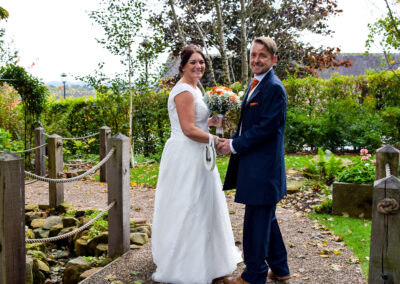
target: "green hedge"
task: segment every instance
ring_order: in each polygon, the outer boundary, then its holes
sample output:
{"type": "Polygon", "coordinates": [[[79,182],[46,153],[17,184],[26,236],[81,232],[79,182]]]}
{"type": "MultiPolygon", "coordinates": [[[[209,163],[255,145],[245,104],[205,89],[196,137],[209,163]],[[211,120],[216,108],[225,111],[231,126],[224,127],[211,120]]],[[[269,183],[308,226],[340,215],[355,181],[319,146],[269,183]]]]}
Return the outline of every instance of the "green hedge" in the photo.
{"type": "MultiPolygon", "coordinates": [[[[64,100],[56,100],[54,97],[48,100],[45,113],[43,119],[46,132],[50,134],[55,133],[65,137],[78,137],[97,132],[101,126],[106,125],[110,127],[113,135],[119,132],[127,136],[129,135],[129,98],[127,94],[121,95],[117,95],[110,93],[98,93],[96,97],[68,98],[64,100]]],[[[157,93],[153,91],[142,93],[136,93],[133,98],[133,119],[132,123],[134,147],[136,153],[141,153],[147,156],[157,156],[169,135],[169,124],[167,106],[168,91],[162,91],[157,93]]],[[[67,141],[67,148],[71,154],[78,154],[81,146],[72,141],[67,141]]],[[[88,149],[88,153],[98,153],[98,143],[92,143],[88,149]]]]}
{"type": "MultiPolygon", "coordinates": [[[[376,149],[384,143],[397,144],[400,140],[400,81],[396,75],[391,72],[369,72],[368,74],[356,77],[335,75],[328,80],[313,77],[301,78],[289,77],[283,82],[287,91],[288,102],[285,147],[286,151],[291,152],[301,151],[305,147],[329,149],[334,152],[340,150],[347,146],[353,146],[357,152],[360,148],[376,149]]],[[[128,135],[128,125],[129,105],[128,94],[117,95],[110,93],[97,93],[96,97],[82,98],[69,98],[65,100],[49,99],[44,116],[45,127],[48,133],[55,133],[68,137],[76,137],[95,132],[103,125],[109,126],[114,134],[118,132],[128,135]]],[[[135,94],[133,101],[133,135],[135,152],[148,156],[158,158],[169,135],[169,123],[167,107],[168,90],[163,89],[159,92],[145,91],[135,94]]],[[[226,133],[231,133],[235,125],[229,122],[226,133]]],[[[71,151],[74,155],[80,148],[70,144],[71,151]]],[[[98,148],[95,142],[89,149],[97,154],[98,148]]],[[[237,121],[238,113],[231,113],[227,116],[237,121]]],[[[235,91],[244,90],[241,85],[235,82],[235,91]]]]}

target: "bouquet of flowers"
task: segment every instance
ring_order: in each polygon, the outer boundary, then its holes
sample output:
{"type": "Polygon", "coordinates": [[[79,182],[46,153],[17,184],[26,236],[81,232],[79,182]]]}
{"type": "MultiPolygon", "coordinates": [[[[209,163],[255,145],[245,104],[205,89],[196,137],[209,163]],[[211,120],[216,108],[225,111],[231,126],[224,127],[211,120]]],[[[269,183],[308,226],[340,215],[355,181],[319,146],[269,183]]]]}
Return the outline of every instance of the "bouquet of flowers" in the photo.
{"type": "Polygon", "coordinates": [[[214,87],[203,97],[204,101],[210,110],[211,111],[217,113],[219,120],[216,131],[217,134],[223,134],[222,123],[224,115],[229,111],[233,109],[239,109],[241,104],[240,101],[239,96],[233,92],[230,88],[219,86],[221,87],[214,87]]]}

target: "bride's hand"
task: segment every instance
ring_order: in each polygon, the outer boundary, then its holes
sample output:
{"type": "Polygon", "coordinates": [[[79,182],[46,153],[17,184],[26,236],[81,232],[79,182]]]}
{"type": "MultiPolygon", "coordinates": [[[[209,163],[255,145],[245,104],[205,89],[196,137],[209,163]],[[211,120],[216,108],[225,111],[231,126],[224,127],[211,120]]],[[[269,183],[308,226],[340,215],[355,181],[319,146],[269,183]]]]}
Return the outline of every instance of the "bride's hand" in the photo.
{"type": "MultiPolygon", "coordinates": [[[[217,126],[218,122],[218,116],[216,115],[213,116],[208,119],[208,126],[217,126]]],[[[222,122],[222,127],[224,127],[226,122],[226,118],[224,115],[222,122]]]]}

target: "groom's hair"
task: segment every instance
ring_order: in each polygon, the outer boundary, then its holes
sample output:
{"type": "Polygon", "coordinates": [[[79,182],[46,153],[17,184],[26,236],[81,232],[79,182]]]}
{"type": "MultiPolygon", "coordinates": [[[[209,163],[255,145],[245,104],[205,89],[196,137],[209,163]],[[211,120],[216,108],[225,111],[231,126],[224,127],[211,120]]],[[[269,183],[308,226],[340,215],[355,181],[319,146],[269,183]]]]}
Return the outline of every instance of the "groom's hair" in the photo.
{"type": "Polygon", "coordinates": [[[263,45],[272,56],[276,55],[277,50],[277,46],[275,42],[272,38],[263,36],[262,37],[258,37],[256,38],[252,41],[252,45],[255,43],[259,43],[263,45]]]}
{"type": "Polygon", "coordinates": [[[208,65],[205,57],[201,49],[196,46],[192,44],[191,44],[187,46],[186,46],[181,50],[180,55],[181,63],[180,61],[179,71],[182,75],[183,71],[183,68],[187,63],[189,59],[192,55],[194,53],[199,53],[202,57],[204,61],[207,69],[208,65]]]}

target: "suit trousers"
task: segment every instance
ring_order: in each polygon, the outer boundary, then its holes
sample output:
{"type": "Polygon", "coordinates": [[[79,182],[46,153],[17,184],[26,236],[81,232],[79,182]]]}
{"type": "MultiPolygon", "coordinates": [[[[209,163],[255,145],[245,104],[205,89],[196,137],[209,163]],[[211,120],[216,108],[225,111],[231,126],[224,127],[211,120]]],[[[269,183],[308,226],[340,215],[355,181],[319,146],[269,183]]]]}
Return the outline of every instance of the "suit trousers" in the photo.
{"type": "Polygon", "coordinates": [[[286,276],[290,274],[287,259],[287,253],[275,214],[276,205],[268,206],[264,206],[246,205],[245,212],[243,234],[243,244],[244,260],[246,267],[242,274],[242,278],[246,281],[252,284],[265,284],[268,273],[268,268],[272,270],[277,276],[286,276]]]}

